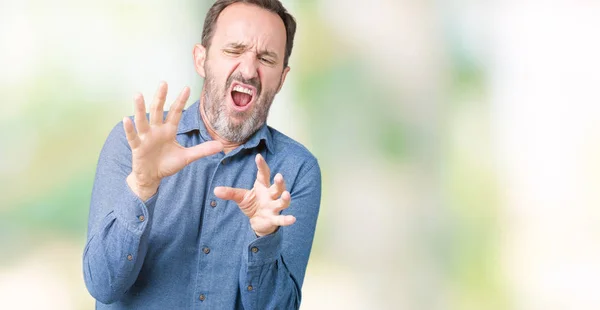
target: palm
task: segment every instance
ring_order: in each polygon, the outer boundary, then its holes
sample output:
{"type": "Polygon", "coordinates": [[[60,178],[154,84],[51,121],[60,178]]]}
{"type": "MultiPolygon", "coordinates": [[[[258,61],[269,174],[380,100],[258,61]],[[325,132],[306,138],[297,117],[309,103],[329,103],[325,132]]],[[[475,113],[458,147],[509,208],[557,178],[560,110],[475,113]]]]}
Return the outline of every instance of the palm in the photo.
{"type": "Polygon", "coordinates": [[[137,148],[132,150],[132,155],[133,171],[140,176],[156,179],[160,179],[174,174],[188,164],[183,155],[186,150],[175,141],[171,128],[161,128],[159,127],[148,133],[144,134],[140,134],[140,139],[144,142],[137,148]]]}
{"type": "Polygon", "coordinates": [[[222,144],[215,141],[208,142],[189,148],[185,148],[178,144],[175,138],[179,121],[184,107],[189,95],[189,88],[185,88],[171,107],[167,117],[163,120],[163,109],[167,91],[167,83],[161,83],[150,108],[149,121],[146,117],[145,104],[142,95],[135,96],[135,129],[130,118],[125,118],[123,122],[128,142],[132,150],[132,171],[128,179],[128,183],[140,198],[149,198],[147,194],[155,192],[162,178],[175,174],[188,164],[197,159],[214,154],[222,150],[222,144]]]}
{"type": "Polygon", "coordinates": [[[280,226],[287,226],[293,224],[296,219],[290,215],[279,215],[280,212],[288,207],[291,200],[291,196],[289,192],[285,190],[285,184],[281,174],[277,174],[274,179],[274,184],[270,185],[270,169],[262,157],[263,156],[257,155],[256,162],[258,169],[257,178],[251,190],[227,187],[219,187],[215,188],[215,195],[222,199],[235,201],[239,206],[241,210],[249,219],[252,228],[258,236],[263,236],[274,232],[280,226]]]}

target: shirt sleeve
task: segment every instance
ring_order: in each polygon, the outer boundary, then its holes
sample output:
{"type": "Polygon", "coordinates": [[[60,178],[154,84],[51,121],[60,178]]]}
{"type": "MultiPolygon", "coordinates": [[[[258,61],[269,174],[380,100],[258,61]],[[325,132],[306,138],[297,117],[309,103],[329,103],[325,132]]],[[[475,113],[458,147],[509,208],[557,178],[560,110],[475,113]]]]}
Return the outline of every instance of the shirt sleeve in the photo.
{"type": "Polygon", "coordinates": [[[250,242],[243,255],[240,276],[240,286],[242,302],[245,309],[298,309],[301,301],[301,289],[312,245],[320,205],[321,193],[321,172],[317,161],[299,174],[297,182],[291,192],[291,205],[281,214],[290,214],[295,216],[297,220],[293,225],[279,228],[275,233],[255,239],[250,242]]]}
{"type": "Polygon", "coordinates": [[[157,194],[144,202],[134,194],[126,183],[126,177],[131,171],[131,150],[126,140],[122,123],[118,123],[110,133],[100,153],[92,194],[89,215],[87,240],[83,256],[83,265],[84,279],[88,290],[95,299],[102,303],[108,304],[118,301],[136,280],[143,263],[148,247],[148,234],[150,230],[150,225],[157,194]]]}

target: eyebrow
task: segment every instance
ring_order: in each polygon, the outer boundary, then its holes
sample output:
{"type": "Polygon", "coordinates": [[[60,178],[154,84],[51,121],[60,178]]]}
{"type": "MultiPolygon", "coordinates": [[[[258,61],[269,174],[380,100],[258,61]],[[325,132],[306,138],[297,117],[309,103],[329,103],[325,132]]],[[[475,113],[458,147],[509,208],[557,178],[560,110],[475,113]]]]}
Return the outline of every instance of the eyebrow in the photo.
{"type": "MultiPolygon", "coordinates": [[[[225,48],[230,48],[236,50],[247,50],[249,46],[245,44],[240,42],[233,42],[235,43],[230,43],[225,46],[225,48]]],[[[278,56],[275,52],[268,50],[262,50],[258,52],[258,55],[271,57],[275,59],[276,60],[278,60],[278,56]]]]}

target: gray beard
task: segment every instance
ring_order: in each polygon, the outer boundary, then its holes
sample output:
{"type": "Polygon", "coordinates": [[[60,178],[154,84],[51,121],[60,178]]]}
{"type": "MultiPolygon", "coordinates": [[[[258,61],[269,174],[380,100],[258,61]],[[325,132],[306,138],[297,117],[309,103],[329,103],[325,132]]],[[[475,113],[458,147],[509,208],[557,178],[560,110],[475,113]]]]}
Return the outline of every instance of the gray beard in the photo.
{"type": "MultiPolygon", "coordinates": [[[[232,111],[232,116],[239,118],[246,118],[245,120],[237,124],[230,120],[227,114],[226,99],[227,95],[224,90],[219,88],[207,70],[207,77],[205,81],[205,90],[203,95],[204,103],[204,111],[209,123],[215,132],[222,138],[230,142],[237,143],[244,143],[261,127],[265,124],[267,119],[269,110],[276,93],[266,90],[263,95],[260,91],[251,109],[243,112],[232,111]]],[[[231,77],[226,84],[224,89],[229,89],[232,79],[231,77]]]]}

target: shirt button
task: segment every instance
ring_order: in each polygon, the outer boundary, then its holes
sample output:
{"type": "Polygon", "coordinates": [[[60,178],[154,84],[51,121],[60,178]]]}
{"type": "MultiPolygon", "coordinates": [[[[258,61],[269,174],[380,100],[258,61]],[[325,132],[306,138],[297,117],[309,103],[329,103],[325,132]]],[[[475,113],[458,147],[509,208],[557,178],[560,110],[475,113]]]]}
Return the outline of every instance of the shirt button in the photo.
{"type": "Polygon", "coordinates": [[[212,200],[210,203],[210,206],[214,208],[214,206],[215,208],[217,204],[216,201],[212,200]]]}
{"type": "Polygon", "coordinates": [[[130,261],[132,261],[133,257],[131,254],[128,254],[127,256],[127,260],[130,261]]]}
{"type": "Polygon", "coordinates": [[[206,298],[207,297],[203,294],[202,293],[199,297],[200,302],[201,301],[204,301],[206,298]]]}
{"type": "Polygon", "coordinates": [[[253,253],[257,253],[258,252],[258,248],[256,247],[252,247],[251,250],[253,253]]]}
{"type": "Polygon", "coordinates": [[[253,286],[251,285],[250,284],[247,288],[248,291],[252,291],[253,290],[253,286]]]}
{"type": "Polygon", "coordinates": [[[209,254],[210,253],[210,249],[207,247],[205,247],[204,246],[203,251],[205,254],[209,254]]]}
{"type": "Polygon", "coordinates": [[[227,161],[225,158],[222,162],[223,166],[224,165],[228,162],[227,161]]]}
{"type": "Polygon", "coordinates": [[[145,219],[146,218],[142,215],[141,214],[138,218],[140,222],[143,222],[145,219]]]}

